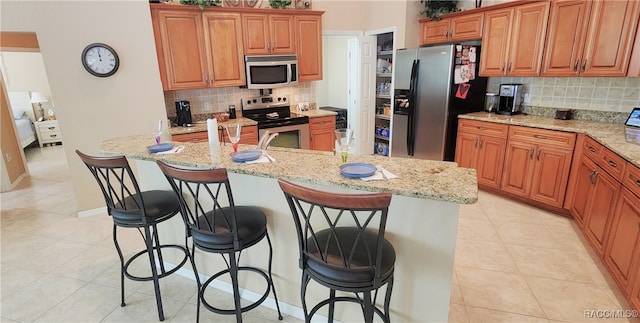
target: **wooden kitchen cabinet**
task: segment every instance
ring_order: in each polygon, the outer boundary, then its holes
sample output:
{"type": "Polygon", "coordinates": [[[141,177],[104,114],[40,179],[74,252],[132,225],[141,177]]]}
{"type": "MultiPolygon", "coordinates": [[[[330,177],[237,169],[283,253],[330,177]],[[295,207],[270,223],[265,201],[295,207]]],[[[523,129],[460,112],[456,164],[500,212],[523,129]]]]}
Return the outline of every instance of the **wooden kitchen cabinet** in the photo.
{"type": "Polygon", "coordinates": [[[309,118],[310,145],[312,150],[330,151],[334,151],[335,147],[335,130],[336,126],[335,121],[336,120],[335,116],[326,116],[328,117],[309,118]]]}
{"type": "Polygon", "coordinates": [[[508,129],[508,125],[461,119],[459,120],[455,161],[461,167],[473,168],[477,169],[478,185],[496,188],[500,188],[508,129]]]}
{"type": "Polygon", "coordinates": [[[602,1],[578,0],[559,0],[551,2],[550,14],[544,56],[544,63],[541,75],[546,76],[625,76],[629,66],[637,26],[640,7],[638,0],[602,1]]]}
{"type": "Polygon", "coordinates": [[[294,54],[296,50],[294,32],[294,16],[290,14],[274,14],[252,13],[242,13],[242,26],[244,49],[246,55],[267,55],[294,54]]]}
{"type": "Polygon", "coordinates": [[[484,12],[455,14],[455,16],[443,18],[437,21],[433,21],[428,19],[420,19],[420,46],[425,45],[481,39],[482,37],[483,20],[484,12]]]}
{"type": "Polygon", "coordinates": [[[562,207],[564,200],[576,138],[575,134],[571,133],[517,126],[510,126],[506,151],[504,171],[501,190],[555,207],[562,207]]]}
{"type": "Polygon", "coordinates": [[[299,81],[305,82],[308,81],[322,80],[323,76],[322,53],[322,12],[316,12],[307,14],[296,14],[294,22],[295,24],[295,39],[297,47],[299,81]]]}
{"type": "Polygon", "coordinates": [[[632,284],[637,282],[637,269],[640,258],[640,199],[626,188],[622,188],[619,195],[611,227],[611,230],[605,251],[604,260],[612,275],[626,296],[630,295],[634,286],[632,284]]]}
{"type": "Polygon", "coordinates": [[[164,90],[193,89],[197,88],[239,86],[245,84],[244,59],[240,19],[240,13],[203,11],[196,8],[160,9],[151,9],[154,30],[161,77],[164,90]]]}
{"type": "MultiPolygon", "coordinates": [[[[190,142],[194,143],[199,142],[208,142],[208,131],[200,131],[198,132],[189,133],[183,134],[178,134],[172,135],[172,141],[181,142],[190,142]]],[[[242,144],[257,145],[258,141],[258,131],[257,126],[242,126],[241,131],[241,135],[239,143],[242,144]]],[[[221,142],[230,143],[228,139],[228,135],[222,129],[218,129],[218,137],[221,142]]]]}
{"type": "Polygon", "coordinates": [[[540,74],[549,9],[549,1],[530,3],[513,7],[493,10],[484,13],[484,19],[479,76],[536,76],[540,74]]]}

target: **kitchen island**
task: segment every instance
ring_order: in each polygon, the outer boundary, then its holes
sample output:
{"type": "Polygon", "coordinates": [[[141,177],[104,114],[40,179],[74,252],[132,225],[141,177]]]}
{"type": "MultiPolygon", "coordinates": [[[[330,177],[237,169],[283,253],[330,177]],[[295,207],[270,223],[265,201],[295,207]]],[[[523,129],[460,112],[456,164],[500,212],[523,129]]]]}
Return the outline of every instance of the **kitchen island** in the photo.
{"type": "MultiPolygon", "coordinates": [[[[371,192],[388,191],[393,193],[387,226],[386,236],[394,246],[397,254],[393,295],[391,299],[391,321],[404,322],[447,322],[452,279],[454,253],[460,204],[469,204],[477,202],[477,186],[475,170],[457,167],[456,163],[375,156],[349,156],[349,162],[363,162],[381,166],[399,177],[394,179],[372,181],[344,178],[337,167],[341,157],[325,152],[277,148],[269,148],[268,153],[276,162],[250,164],[233,162],[230,156],[232,150],[230,144],[211,147],[206,143],[179,143],[185,147],[179,154],[149,154],[145,148],[151,144],[149,136],[134,136],[105,140],[101,146],[101,153],[107,155],[126,155],[136,165],[141,189],[161,188],[171,189],[155,163],[158,158],[171,164],[200,168],[223,167],[228,170],[235,201],[237,205],[256,205],[263,209],[267,216],[274,249],[273,269],[275,286],[284,312],[296,316],[301,315],[299,290],[301,271],[298,266],[298,252],[292,216],[277,182],[279,177],[319,189],[337,192],[371,192]]],[[[264,242],[243,253],[242,262],[265,268],[268,248],[264,242]]],[[[184,230],[180,217],[175,217],[161,232],[162,239],[182,244],[184,240],[184,230]]],[[[209,275],[223,268],[219,257],[198,253],[196,260],[202,273],[209,275]]],[[[340,304],[336,309],[336,318],[341,321],[362,321],[362,313],[356,305],[340,304]]],[[[309,303],[328,297],[328,290],[312,282],[306,294],[309,303]]],[[[241,287],[256,292],[263,290],[263,285],[257,277],[241,277],[241,287]]],[[[240,150],[255,149],[255,146],[240,145],[240,150]]],[[[244,295],[250,299],[253,294],[249,292],[244,295]]],[[[267,301],[266,306],[274,305],[267,301]]]]}

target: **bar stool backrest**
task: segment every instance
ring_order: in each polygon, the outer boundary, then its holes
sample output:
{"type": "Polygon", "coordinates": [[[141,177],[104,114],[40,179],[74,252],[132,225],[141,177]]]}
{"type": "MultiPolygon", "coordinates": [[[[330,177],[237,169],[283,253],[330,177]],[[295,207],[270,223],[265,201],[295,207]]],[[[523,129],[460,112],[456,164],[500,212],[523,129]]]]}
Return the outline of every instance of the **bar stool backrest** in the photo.
{"type": "Polygon", "coordinates": [[[320,191],[306,187],[281,179],[279,184],[284,193],[292,213],[297,233],[300,253],[300,268],[304,270],[307,266],[307,262],[318,262],[343,270],[358,271],[378,282],[381,277],[380,269],[383,253],[382,249],[387,217],[392,193],[343,194],[320,191]],[[377,232],[376,240],[365,239],[367,231],[377,232]],[[367,253],[366,262],[362,262],[363,257],[356,254],[362,254],[365,249],[367,253]],[[344,234],[344,228],[348,228],[349,235],[344,234]],[[322,245],[319,241],[326,241],[322,245]],[[360,259],[356,263],[353,259],[360,259]],[[324,238],[319,238],[320,233],[324,238]]]}
{"type": "Polygon", "coordinates": [[[203,250],[220,252],[226,250],[239,250],[237,226],[235,215],[235,207],[227,172],[225,168],[211,169],[192,169],[178,168],[158,160],[157,163],[179,198],[181,213],[187,229],[187,237],[193,237],[194,244],[203,250]]]}
{"type": "Polygon", "coordinates": [[[113,218],[114,222],[118,225],[126,227],[129,226],[137,227],[146,222],[143,197],[135,177],[125,156],[104,156],[97,157],[87,155],[76,149],[76,153],[88,168],[98,183],[104,197],[108,212],[113,218]]]}

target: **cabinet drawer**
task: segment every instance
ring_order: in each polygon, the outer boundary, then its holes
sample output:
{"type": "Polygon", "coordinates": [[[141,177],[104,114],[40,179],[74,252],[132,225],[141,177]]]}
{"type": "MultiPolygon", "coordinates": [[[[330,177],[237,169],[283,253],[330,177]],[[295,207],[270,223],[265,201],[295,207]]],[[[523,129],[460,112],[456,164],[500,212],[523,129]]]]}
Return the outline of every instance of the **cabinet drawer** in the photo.
{"type": "Polygon", "coordinates": [[[582,150],[583,154],[590,158],[591,160],[595,162],[599,162],[599,157],[603,147],[597,142],[590,137],[586,135],[583,135],[582,150]]]}
{"type": "Polygon", "coordinates": [[[336,118],[333,116],[327,116],[329,117],[325,117],[311,118],[309,120],[309,124],[310,130],[317,129],[323,129],[327,128],[330,129],[334,129],[335,127],[335,122],[336,118]]]}
{"type": "Polygon", "coordinates": [[[44,125],[38,125],[39,129],[41,133],[50,132],[58,132],[58,127],[57,122],[56,124],[44,125]]]}
{"type": "Polygon", "coordinates": [[[172,135],[172,139],[173,141],[182,142],[201,142],[208,141],[208,134],[205,130],[205,132],[197,132],[193,133],[185,134],[172,135]]]}
{"type": "Polygon", "coordinates": [[[627,163],[624,159],[609,150],[603,147],[601,155],[602,156],[598,163],[601,167],[618,181],[621,181],[623,176],[625,167],[627,163]]]}
{"type": "Polygon", "coordinates": [[[637,196],[640,197],[640,169],[631,163],[627,163],[622,182],[623,185],[637,196]]]}
{"type": "Polygon", "coordinates": [[[576,137],[575,133],[570,133],[559,131],[540,129],[536,129],[527,127],[515,126],[510,126],[509,131],[509,140],[515,140],[523,142],[527,142],[537,144],[541,144],[547,146],[552,146],[567,149],[573,149],[575,145],[576,137]]]}
{"type": "Polygon", "coordinates": [[[41,132],[41,139],[45,142],[58,141],[62,141],[60,133],[56,131],[53,132],[41,132]]]}
{"type": "Polygon", "coordinates": [[[462,132],[476,134],[501,138],[506,138],[508,133],[509,125],[503,124],[463,119],[459,120],[458,130],[462,132]]]}

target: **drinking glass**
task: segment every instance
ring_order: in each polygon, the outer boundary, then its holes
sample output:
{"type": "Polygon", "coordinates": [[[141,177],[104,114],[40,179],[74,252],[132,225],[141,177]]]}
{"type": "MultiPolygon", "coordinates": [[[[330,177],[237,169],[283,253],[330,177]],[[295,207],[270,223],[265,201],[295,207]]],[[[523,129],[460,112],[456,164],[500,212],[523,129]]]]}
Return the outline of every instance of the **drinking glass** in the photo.
{"type": "Polygon", "coordinates": [[[345,129],[336,129],[335,132],[336,141],[339,147],[341,152],[341,156],[342,164],[346,164],[348,157],[348,150],[350,146],[353,139],[353,129],[343,128],[345,129]]]}
{"type": "Polygon", "coordinates": [[[239,124],[234,124],[226,126],[226,131],[228,135],[229,140],[232,144],[233,149],[235,154],[236,151],[237,153],[238,143],[240,139],[241,131],[241,125],[239,124]]]}

